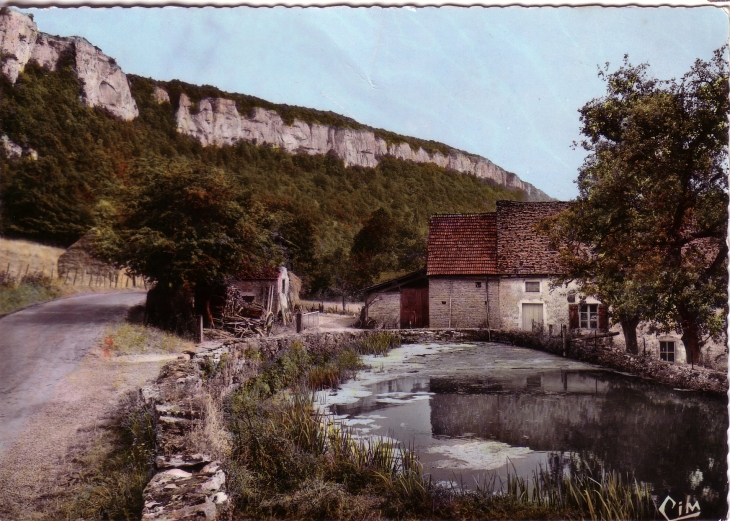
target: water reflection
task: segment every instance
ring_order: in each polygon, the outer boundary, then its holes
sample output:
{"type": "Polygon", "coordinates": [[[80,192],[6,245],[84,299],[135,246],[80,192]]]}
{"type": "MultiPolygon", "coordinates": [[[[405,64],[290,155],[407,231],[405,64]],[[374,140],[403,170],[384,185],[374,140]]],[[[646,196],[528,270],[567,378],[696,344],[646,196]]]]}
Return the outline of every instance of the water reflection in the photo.
{"type": "Polygon", "coordinates": [[[333,406],[333,412],[353,419],[370,417],[371,421],[364,432],[389,435],[406,443],[413,443],[420,452],[426,470],[438,480],[472,480],[487,470],[503,475],[506,470],[506,457],[511,458],[510,468],[529,478],[536,466],[564,465],[564,460],[550,453],[580,454],[602,463],[606,468],[634,474],[637,480],[649,483],[658,489],[676,487],[693,492],[701,500],[703,516],[722,517],[726,514],[725,500],[728,488],[726,473],[728,415],[727,400],[722,397],[677,391],[606,371],[527,370],[516,368],[487,376],[483,374],[433,375],[425,374],[405,375],[369,386],[372,394],[352,404],[333,406]]]}

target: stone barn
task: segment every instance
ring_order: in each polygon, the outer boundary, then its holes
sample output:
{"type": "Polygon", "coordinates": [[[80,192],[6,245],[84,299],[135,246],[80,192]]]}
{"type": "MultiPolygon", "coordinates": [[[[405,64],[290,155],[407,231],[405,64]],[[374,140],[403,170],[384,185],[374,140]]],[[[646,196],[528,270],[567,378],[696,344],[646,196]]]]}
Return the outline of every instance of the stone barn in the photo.
{"type": "Polygon", "coordinates": [[[428,281],[425,268],[394,279],[368,287],[364,291],[366,295],[364,311],[365,312],[364,320],[373,319],[377,326],[388,328],[424,328],[429,327],[428,281]]]}

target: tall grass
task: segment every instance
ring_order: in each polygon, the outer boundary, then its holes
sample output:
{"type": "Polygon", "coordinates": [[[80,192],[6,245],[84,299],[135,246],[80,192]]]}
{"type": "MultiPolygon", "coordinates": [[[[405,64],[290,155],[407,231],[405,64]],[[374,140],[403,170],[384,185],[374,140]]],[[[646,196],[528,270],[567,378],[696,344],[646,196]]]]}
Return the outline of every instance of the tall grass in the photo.
{"type": "Polygon", "coordinates": [[[108,520],[117,520],[140,519],[143,506],[143,491],[151,476],[155,451],[155,429],[153,412],[144,404],[136,393],[130,393],[120,407],[110,428],[101,432],[93,450],[88,452],[78,459],[79,470],[76,477],[75,492],[72,500],[61,507],[61,512],[67,519],[108,520]]]}
{"type": "Polygon", "coordinates": [[[353,347],[359,354],[369,355],[384,356],[392,349],[401,346],[401,339],[399,334],[386,331],[381,331],[366,336],[357,340],[353,343],[353,347]]]}

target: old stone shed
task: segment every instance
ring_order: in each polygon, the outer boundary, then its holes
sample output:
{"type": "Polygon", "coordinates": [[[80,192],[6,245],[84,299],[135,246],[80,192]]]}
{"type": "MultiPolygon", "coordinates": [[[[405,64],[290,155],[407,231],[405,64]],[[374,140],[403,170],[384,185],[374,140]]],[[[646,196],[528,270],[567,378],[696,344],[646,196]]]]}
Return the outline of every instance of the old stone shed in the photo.
{"type": "MultiPolygon", "coordinates": [[[[498,201],[496,211],[491,213],[434,215],[430,218],[426,269],[367,288],[368,316],[386,327],[470,328],[475,327],[509,330],[540,330],[548,334],[559,335],[562,327],[568,327],[573,333],[585,336],[609,331],[609,308],[593,298],[581,295],[574,284],[550,289],[550,280],[562,272],[558,251],[551,248],[548,238],[534,231],[538,222],[567,208],[568,202],[528,202],[498,201]],[[407,320],[414,317],[426,317],[419,321],[407,320]],[[418,291],[419,298],[412,297],[418,291]]],[[[660,359],[676,363],[687,363],[687,357],[679,335],[673,332],[663,335],[653,333],[645,323],[637,331],[640,348],[660,359]]],[[[704,364],[716,368],[727,368],[727,354],[724,342],[709,342],[705,349],[704,364]]],[[[610,340],[620,350],[626,345],[619,325],[610,329],[619,334],[610,340]]]]}

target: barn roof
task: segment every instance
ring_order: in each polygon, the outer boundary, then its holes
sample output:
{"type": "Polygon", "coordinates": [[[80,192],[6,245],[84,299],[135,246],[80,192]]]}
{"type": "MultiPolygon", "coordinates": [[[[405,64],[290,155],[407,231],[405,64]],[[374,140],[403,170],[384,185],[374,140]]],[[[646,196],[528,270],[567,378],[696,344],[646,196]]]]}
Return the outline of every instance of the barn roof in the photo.
{"type": "Polygon", "coordinates": [[[544,275],[557,274],[563,272],[558,252],[550,247],[548,236],[537,233],[535,227],[540,220],[553,215],[567,208],[570,203],[564,202],[530,202],[498,201],[496,214],[498,251],[497,256],[498,269],[500,274],[509,275],[544,275]]]}
{"type": "Polygon", "coordinates": [[[472,275],[497,274],[497,236],[496,217],[495,213],[481,213],[479,214],[453,214],[435,215],[430,218],[427,257],[427,272],[428,276],[437,275],[472,275]]]}

